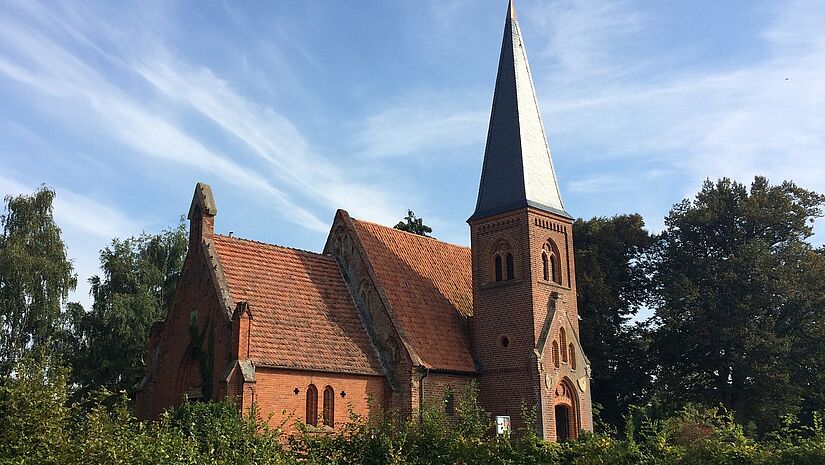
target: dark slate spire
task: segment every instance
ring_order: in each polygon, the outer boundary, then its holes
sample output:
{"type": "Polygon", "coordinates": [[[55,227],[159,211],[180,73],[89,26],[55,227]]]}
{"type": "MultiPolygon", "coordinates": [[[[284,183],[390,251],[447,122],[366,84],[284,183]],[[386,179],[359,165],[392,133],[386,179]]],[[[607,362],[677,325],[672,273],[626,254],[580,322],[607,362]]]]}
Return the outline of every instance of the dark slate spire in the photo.
{"type": "Polygon", "coordinates": [[[470,220],[529,206],[569,217],[564,209],[538,105],[525,50],[512,0],[508,8],[492,107],[476,210],[470,220]]]}

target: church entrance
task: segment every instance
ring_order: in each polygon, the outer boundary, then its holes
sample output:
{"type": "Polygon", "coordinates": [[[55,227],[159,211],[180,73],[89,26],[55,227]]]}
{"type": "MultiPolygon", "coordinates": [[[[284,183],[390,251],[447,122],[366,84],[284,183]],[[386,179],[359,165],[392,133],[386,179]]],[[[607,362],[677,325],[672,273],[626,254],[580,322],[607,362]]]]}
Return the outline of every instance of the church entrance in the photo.
{"type": "Polygon", "coordinates": [[[579,421],[578,420],[578,400],[577,391],[567,377],[557,384],[553,391],[554,417],[554,423],[557,442],[578,438],[579,421]]]}
{"type": "Polygon", "coordinates": [[[570,439],[570,431],[569,427],[570,419],[569,408],[564,405],[555,405],[555,420],[556,438],[557,442],[561,442],[570,439]]]}

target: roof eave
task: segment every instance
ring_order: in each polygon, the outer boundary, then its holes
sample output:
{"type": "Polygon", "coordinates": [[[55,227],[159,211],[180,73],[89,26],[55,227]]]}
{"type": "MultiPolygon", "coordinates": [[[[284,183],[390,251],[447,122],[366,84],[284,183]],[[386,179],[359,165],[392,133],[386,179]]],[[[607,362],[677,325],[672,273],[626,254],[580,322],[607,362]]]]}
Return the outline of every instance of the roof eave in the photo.
{"type": "Polygon", "coordinates": [[[481,211],[476,210],[471,217],[467,219],[468,224],[483,218],[484,218],[509,212],[529,207],[557,215],[567,219],[573,220],[574,218],[564,210],[526,199],[513,203],[499,206],[481,211]]]}

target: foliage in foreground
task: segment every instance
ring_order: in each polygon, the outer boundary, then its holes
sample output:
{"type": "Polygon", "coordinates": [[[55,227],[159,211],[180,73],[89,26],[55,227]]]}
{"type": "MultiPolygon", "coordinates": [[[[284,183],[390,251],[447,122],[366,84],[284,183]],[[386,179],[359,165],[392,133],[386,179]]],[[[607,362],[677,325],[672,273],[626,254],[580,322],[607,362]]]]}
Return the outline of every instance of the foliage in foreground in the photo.
{"type": "Polygon", "coordinates": [[[287,438],[253,412],[244,416],[232,405],[224,403],[189,404],[152,422],[138,422],[129,411],[125,397],[102,393],[82,403],[68,403],[67,371],[53,363],[34,362],[31,357],[15,368],[16,376],[0,390],[0,464],[253,464],[564,464],[575,465],[620,464],[665,465],[733,464],[744,465],[825,464],[825,429],[817,416],[811,428],[787,421],[785,427],[760,441],[747,437],[729,412],[719,409],[688,408],[672,419],[654,420],[646,411],[637,410],[629,417],[625,436],[587,435],[578,441],[556,444],[543,442],[529,431],[522,431],[516,438],[488,436],[489,416],[479,408],[472,390],[461,397],[455,417],[447,420],[438,408],[426,411],[421,422],[398,423],[387,418],[364,419],[353,415],[350,423],[333,434],[319,434],[299,425],[299,433],[287,438]]]}

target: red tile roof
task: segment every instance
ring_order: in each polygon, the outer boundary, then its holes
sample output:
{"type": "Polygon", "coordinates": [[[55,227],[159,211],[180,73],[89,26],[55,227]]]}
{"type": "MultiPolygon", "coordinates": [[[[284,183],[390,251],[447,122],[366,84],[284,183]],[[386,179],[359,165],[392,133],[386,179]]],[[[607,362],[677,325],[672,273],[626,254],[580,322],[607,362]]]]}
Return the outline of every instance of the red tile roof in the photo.
{"type": "Polygon", "coordinates": [[[256,363],[283,367],[326,370],[341,372],[381,374],[377,358],[359,318],[352,299],[336,261],[329,256],[242,239],[216,235],[214,241],[232,298],[237,302],[249,301],[253,314],[253,327],[251,341],[251,357],[256,363]]]}
{"type": "Polygon", "coordinates": [[[352,223],[374,272],[407,341],[425,365],[434,368],[470,372],[475,371],[470,344],[468,318],[472,313],[472,278],[470,249],[368,222],[353,219],[352,223]]]}

